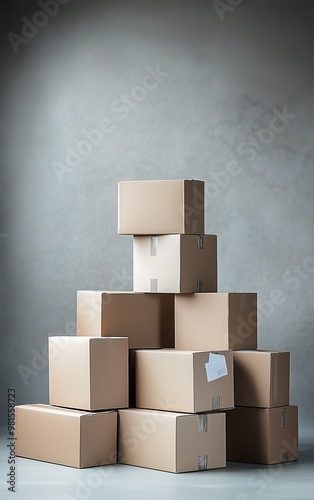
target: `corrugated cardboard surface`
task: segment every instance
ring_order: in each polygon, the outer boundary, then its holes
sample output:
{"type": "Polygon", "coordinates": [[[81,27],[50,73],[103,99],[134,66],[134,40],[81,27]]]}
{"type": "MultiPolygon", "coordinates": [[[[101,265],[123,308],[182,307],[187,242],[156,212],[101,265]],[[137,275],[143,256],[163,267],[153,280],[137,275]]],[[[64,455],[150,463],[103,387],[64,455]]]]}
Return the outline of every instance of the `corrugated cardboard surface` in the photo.
{"type": "Polygon", "coordinates": [[[162,350],[146,350],[136,351],[135,358],[136,388],[136,407],[194,413],[234,407],[233,370],[232,351],[220,351],[225,357],[229,374],[211,382],[207,382],[205,365],[209,358],[209,351],[199,352],[166,349],[162,350]]]}
{"type": "Polygon", "coordinates": [[[90,338],[64,337],[57,336],[48,338],[49,360],[49,404],[56,405],[87,410],[91,410],[91,400],[90,357],[90,338]]]}
{"type": "Polygon", "coordinates": [[[118,185],[118,233],[134,235],[150,234],[191,234],[204,232],[204,182],[188,180],[168,180],[164,181],[121,181],[118,185]]]}
{"type": "Polygon", "coordinates": [[[117,412],[108,412],[90,413],[54,407],[47,405],[34,404],[17,406],[15,410],[16,418],[15,436],[16,440],[16,455],[22,457],[50,462],[58,464],[81,468],[107,464],[116,462],[117,416],[117,412]]]}
{"type": "Polygon", "coordinates": [[[282,407],[269,409],[270,447],[269,459],[270,463],[283,462],[297,460],[298,458],[298,406],[286,406],[282,407]]]}
{"type": "Polygon", "coordinates": [[[237,407],[227,413],[227,460],[267,464],[272,464],[296,460],[298,459],[298,410],[297,406],[284,406],[286,407],[266,408],[237,407]]]}
{"type": "Polygon", "coordinates": [[[106,337],[102,338],[94,337],[49,337],[49,351],[54,354],[49,358],[49,404],[59,406],[87,410],[102,410],[118,408],[124,408],[128,406],[128,338],[114,338],[106,337]],[[63,342],[60,348],[60,338],[63,342]]]}
{"type": "Polygon", "coordinates": [[[151,280],[158,280],[155,291],[160,292],[172,292],[180,290],[180,271],[181,249],[180,245],[181,239],[181,235],[169,235],[165,236],[159,236],[157,240],[157,250],[155,255],[151,255],[151,236],[137,236],[133,237],[133,289],[138,292],[151,292],[152,285],[151,280]]]}
{"type": "Polygon", "coordinates": [[[289,405],[290,367],[290,352],[266,351],[236,351],[234,354],[234,372],[235,394],[235,406],[276,407],[289,405]]]}
{"type": "Polygon", "coordinates": [[[129,409],[127,410],[120,410],[118,414],[118,461],[125,464],[141,466],[155,469],[176,472],[176,421],[172,413],[164,412],[153,412],[137,409],[129,409]]]}
{"type": "Polygon", "coordinates": [[[202,350],[209,349],[229,349],[233,350],[257,348],[257,330],[256,325],[257,303],[257,295],[253,293],[195,293],[197,294],[175,295],[175,348],[180,349],[202,350]]]}
{"type": "Polygon", "coordinates": [[[83,291],[77,291],[77,332],[79,336],[100,336],[107,337],[126,336],[129,340],[129,348],[153,348],[174,347],[174,296],[170,294],[149,294],[129,292],[83,291]]]}
{"type": "Polygon", "coordinates": [[[122,463],[176,473],[224,467],[226,466],[225,423],[225,413],[217,413],[196,415],[140,409],[119,410],[119,462],[122,463]]]}
{"type": "Polygon", "coordinates": [[[226,441],[225,418],[225,413],[218,413],[206,414],[206,413],[199,416],[195,415],[183,415],[177,418],[177,472],[212,469],[226,466],[226,441]],[[199,419],[202,419],[202,425],[199,425],[199,419]],[[198,462],[196,467],[196,457],[198,462]]]}
{"type": "Polygon", "coordinates": [[[133,287],[136,292],[193,293],[198,291],[217,292],[217,235],[178,235],[172,234],[155,237],[147,236],[134,236],[133,241],[133,287]],[[152,242],[155,244],[152,252],[152,242]]]}

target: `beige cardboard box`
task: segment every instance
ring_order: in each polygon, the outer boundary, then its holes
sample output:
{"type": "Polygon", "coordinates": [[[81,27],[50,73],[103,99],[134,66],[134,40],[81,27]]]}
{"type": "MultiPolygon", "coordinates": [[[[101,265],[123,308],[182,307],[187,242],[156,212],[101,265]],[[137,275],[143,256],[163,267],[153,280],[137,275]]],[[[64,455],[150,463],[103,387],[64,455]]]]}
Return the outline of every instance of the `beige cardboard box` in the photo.
{"type": "Polygon", "coordinates": [[[186,295],[176,295],[175,300],[175,348],[180,349],[203,350],[208,349],[213,350],[224,349],[239,350],[257,348],[257,295],[253,293],[198,293],[186,295]]]}
{"type": "Polygon", "coordinates": [[[50,405],[93,411],[128,407],[128,338],[75,337],[49,337],[49,401],[50,405]]]}
{"type": "Polygon", "coordinates": [[[169,234],[195,234],[204,232],[204,182],[193,180],[157,180],[152,181],[121,181],[118,185],[118,233],[134,235],[169,234]]]}
{"type": "Polygon", "coordinates": [[[16,456],[80,468],[116,463],[117,419],[117,412],[113,411],[107,412],[92,413],[55,407],[39,404],[29,404],[15,407],[16,421],[15,430],[16,456]]]}
{"type": "Polygon", "coordinates": [[[217,292],[217,235],[177,235],[173,234],[160,236],[134,236],[133,241],[133,287],[135,291],[142,292],[188,293],[201,292],[217,292]]]}
{"type": "Polygon", "coordinates": [[[265,464],[273,464],[296,460],[298,459],[298,406],[284,406],[286,407],[263,408],[238,407],[227,413],[227,460],[265,464]]]}
{"type": "Polygon", "coordinates": [[[235,406],[265,407],[267,408],[272,407],[285,406],[289,405],[290,360],[290,352],[266,351],[236,351],[234,354],[234,373],[235,395],[235,406]]]}
{"type": "Polygon", "coordinates": [[[140,348],[153,348],[174,347],[174,294],[149,294],[129,292],[83,291],[77,291],[77,335],[82,336],[94,336],[105,337],[126,336],[129,340],[129,348],[133,349],[140,348]]]}
{"type": "Polygon", "coordinates": [[[118,415],[119,427],[118,447],[119,451],[119,463],[138,466],[176,473],[226,467],[225,444],[225,413],[217,413],[196,415],[137,409],[130,409],[128,410],[120,410],[118,415]]]}
{"type": "Polygon", "coordinates": [[[214,353],[208,351],[202,352],[168,349],[161,350],[142,350],[136,351],[135,363],[136,377],[136,407],[143,408],[192,413],[204,412],[234,407],[233,366],[233,353],[229,351],[221,351],[214,353]]]}

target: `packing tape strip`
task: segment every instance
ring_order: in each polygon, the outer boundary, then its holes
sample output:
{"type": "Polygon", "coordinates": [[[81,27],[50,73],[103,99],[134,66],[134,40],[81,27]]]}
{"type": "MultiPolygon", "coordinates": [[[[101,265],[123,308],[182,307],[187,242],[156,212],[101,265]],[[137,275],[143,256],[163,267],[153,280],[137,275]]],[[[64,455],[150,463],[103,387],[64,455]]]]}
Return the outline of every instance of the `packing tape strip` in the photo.
{"type": "Polygon", "coordinates": [[[203,235],[197,235],[197,248],[198,250],[202,250],[204,247],[204,240],[203,235]]]}
{"type": "Polygon", "coordinates": [[[198,457],[198,470],[206,470],[207,468],[208,459],[208,455],[201,455],[199,456],[198,457]]]}
{"type": "Polygon", "coordinates": [[[288,413],[287,408],[281,408],[280,414],[281,416],[281,428],[284,429],[282,430],[287,429],[288,425],[288,413]]]}
{"type": "Polygon", "coordinates": [[[220,409],[220,395],[216,396],[212,396],[212,407],[213,411],[215,409],[220,409]]]}
{"type": "Polygon", "coordinates": [[[150,256],[157,256],[157,250],[158,236],[151,236],[150,243],[150,256]]]}
{"type": "Polygon", "coordinates": [[[150,292],[157,293],[158,289],[158,279],[150,279],[150,292]]]}
{"type": "Polygon", "coordinates": [[[208,422],[207,415],[203,414],[202,415],[198,415],[198,432],[207,432],[208,430],[208,422]]]}
{"type": "Polygon", "coordinates": [[[203,292],[203,281],[201,280],[197,280],[197,292],[199,293],[203,292]]]}

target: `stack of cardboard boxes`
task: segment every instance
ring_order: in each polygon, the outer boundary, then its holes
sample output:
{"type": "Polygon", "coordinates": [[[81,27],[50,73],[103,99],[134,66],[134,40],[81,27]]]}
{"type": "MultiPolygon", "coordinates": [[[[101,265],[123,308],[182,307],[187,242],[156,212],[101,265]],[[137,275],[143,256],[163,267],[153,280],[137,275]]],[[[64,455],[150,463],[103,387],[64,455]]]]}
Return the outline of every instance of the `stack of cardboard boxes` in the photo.
{"type": "Polygon", "coordinates": [[[77,291],[77,337],[50,337],[49,342],[49,405],[24,405],[16,408],[16,455],[80,467],[85,467],[116,462],[174,472],[181,472],[226,467],[226,459],[266,463],[275,463],[297,459],[297,407],[289,406],[289,353],[257,351],[257,296],[251,293],[217,293],[217,236],[204,234],[204,183],[200,181],[140,181],[119,183],[118,233],[133,235],[133,292],[91,291],[77,291]],[[226,439],[226,412],[227,416],[227,444],[226,439]]]}
{"type": "Polygon", "coordinates": [[[298,459],[298,406],[289,406],[290,366],[290,352],[266,351],[239,351],[234,353],[235,399],[236,408],[228,414],[227,423],[227,456],[229,460],[267,464],[274,464],[298,459]]]}
{"type": "Polygon", "coordinates": [[[81,468],[116,463],[117,437],[117,408],[128,407],[128,339],[124,337],[106,338],[84,337],[49,337],[49,405],[35,404],[17,406],[15,416],[16,455],[23,457],[46,461],[81,468]]]}
{"type": "Polygon", "coordinates": [[[219,410],[233,407],[233,368],[232,353],[228,351],[210,353],[205,347],[204,351],[175,349],[176,315],[176,298],[186,294],[217,292],[217,236],[204,234],[204,183],[199,181],[141,181],[137,182],[120,182],[119,187],[119,216],[118,233],[133,235],[133,278],[134,292],[150,293],[156,296],[166,293],[173,298],[174,314],[172,344],[160,345],[158,349],[145,349],[144,345],[130,354],[130,383],[132,390],[130,400],[136,407],[119,411],[119,462],[128,464],[175,472],[189,471],[222,467],[226,466],[225,413],[219,410]]]}

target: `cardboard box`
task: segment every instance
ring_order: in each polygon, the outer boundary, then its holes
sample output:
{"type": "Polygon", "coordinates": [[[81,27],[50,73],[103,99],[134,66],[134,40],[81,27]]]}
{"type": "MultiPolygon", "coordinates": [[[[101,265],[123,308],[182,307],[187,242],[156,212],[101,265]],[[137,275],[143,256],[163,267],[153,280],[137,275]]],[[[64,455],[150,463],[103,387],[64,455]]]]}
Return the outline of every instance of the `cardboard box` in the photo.
{"type": "Polygon", "coordinates": [[[129,340],[129,348],[153,348],[174,347],[174,296],[170,294],[149,294],[129,292],[83,291],[77,291],[77,335],[82,336],[95,336],[104,337],[127,336],[129,340]]]}
{"type": "Polygon", "coordinates": [[[102,410],[128,407],[128,338],[69,337],[49,337],[49,404],[53,405],[84,410],[102,410]]]}
{"type": "Polygon", "coordinates": [[[119,463],[155,469],[175,473],[220,468],[226,466],[225,444],[225,413],[217,413],[196,415],[137,409],[120,410],[118,415],[119,425],[119,463]]]}
{"type": "Polygon", "coordinates": [[[204,412],[234,407],[233,366],[233,356],[231,351],[221,351],[214,353],[208,351],[202,352],[167,349],[162,350],[144,350],[136,351],[135,361],[136,379],[136,407],[141,408],[192,413],[204,412]]]}
{"type": "Polygon", "coordinates": [[[217,292],[217,235],[175,235],[159,236],[134,236],[133,241],[133,287],[135,291],[148,292],[182,293],[207,292],[217,292]]]}
{"type": "Polygon", "coordinates": [[[53,407],[48,405],[36,404],[16,406],[15,411],[15,420],[16,456],[80,468],[116,463],[117,421],[117,412],[113,411],[109,412],[90,413],[81,411],[53,407]]]}
{"type": "Polygon", "coordinates": [[[284,462],[298,460],[298,406],[284,406],[286,407],[263,408],[238,407],[227,413],[227,460],[265,464],[274,464],[284,462]]]}
{"type": "Polygon", "coordinates": [[[169,234],[191,234],[204,233],[204,182],[193,180],[155,180],[151,181],[123,181],[118,183],[118,233],[134,235],[169,234]]]}
{"type": "Polygon", "coordinates": [[[239,350],[257,348],[257,295],[253,293],[198,293],[191,295],[176,295],[175,300],[175,348],[180,349],[203,350],[207,349],[214,350],[222,349],[239,350]]]}
{"type": "Polygon", "coordinates": [[[235,406],[267,407],[289,406],[290,360],[290,352],[266,351],[238,351],[234,353],[234,373],[235,395],[235,406]]]}

